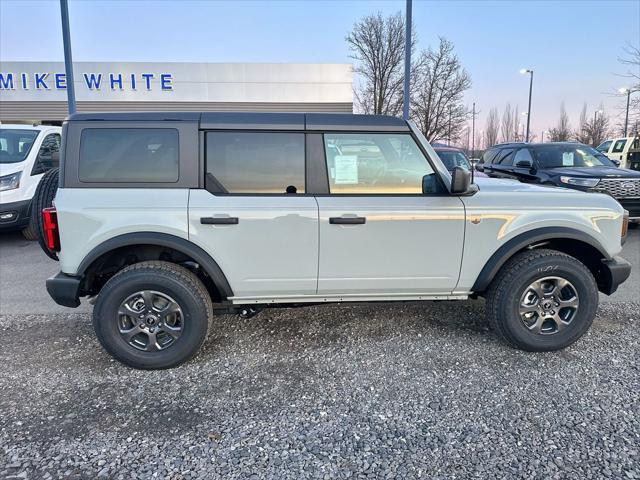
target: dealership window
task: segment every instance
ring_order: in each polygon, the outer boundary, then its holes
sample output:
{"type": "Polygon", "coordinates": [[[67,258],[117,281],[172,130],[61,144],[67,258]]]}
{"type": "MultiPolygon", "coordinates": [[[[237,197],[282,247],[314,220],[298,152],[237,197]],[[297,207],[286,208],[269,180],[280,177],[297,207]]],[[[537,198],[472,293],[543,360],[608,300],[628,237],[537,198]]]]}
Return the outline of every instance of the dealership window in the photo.
{"type": "Polygon", "coordinates": [[[109,128],[99,129],[89,128],[82,131],[80,147],[79,170],[79,181],[84,182],[117,183],[172,183],[178,181],[179,171],[178,133],[177,129],[155,128],[109,128]]]}
{"type": "Polygon", "coordinates": [[[410,135],[406,134],[352,134],[332,133],[324,135],[330,193],[344,194],[422,194],[422,178],[435,172],[410,135]]]}
{"type": "Polygon", "coordinates": [[[305,192],[305,152],[304,133],[270,132],[208,132],[206,136],[206,157],[207,185],[209,189],[214,183],[214,189],[222,193],[269,194],[292,194],[305,192]]]}

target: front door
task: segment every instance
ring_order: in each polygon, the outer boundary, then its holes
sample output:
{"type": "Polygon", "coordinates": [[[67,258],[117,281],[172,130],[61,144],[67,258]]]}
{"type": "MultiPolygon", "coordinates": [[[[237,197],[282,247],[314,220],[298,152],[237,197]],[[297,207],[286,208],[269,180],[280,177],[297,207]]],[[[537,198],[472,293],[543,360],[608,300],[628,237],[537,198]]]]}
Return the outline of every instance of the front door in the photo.
{"type": "Polygon", "coordinates": [[[222,269],[234,293],[234,297],[256,298],[289,295],[316,294],[318,258],[318,206],[313,196],[305,196],[305,147],[304,132],[206,132],[206,153],[207,189],[191,190],[189,201],[189,239],[207,251],[222,269]]]}
{"type": "Polygon", "coordinates": [[[463,203],[459,198],[446,194],[422,195],[422,179],[424,175],[433,174],[434,170],[411,136],[403,133],[325,133],[324,138],[330,191],[329,195],[317,197],[320,213],[320,253],[318,285],[318,294],[372,295],[393,297],[448,294],[453,291],[458,281],[463,249],[465,216],[463,203]]]}

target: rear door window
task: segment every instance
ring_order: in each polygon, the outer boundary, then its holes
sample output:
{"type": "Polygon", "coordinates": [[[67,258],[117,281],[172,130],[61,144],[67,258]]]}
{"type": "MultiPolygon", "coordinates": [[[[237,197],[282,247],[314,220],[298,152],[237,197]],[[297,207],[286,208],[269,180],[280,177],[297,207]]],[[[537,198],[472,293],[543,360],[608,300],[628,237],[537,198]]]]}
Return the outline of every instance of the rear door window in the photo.
{"type": "Polygon", "coordinates": [[[498,164],[502,166],[511,166],[513,163],[514,153],[515,149],[502,149],[499,153],[494,160],[493,163],[498,164]]]}
{"type": "Polygon", "coordinates": [[[305,138],[303,133],[275,132],[207,132],[206,137],[206,157],[207,187],[211,192],[211,186],[218,193],[252,194],[300,194],[305,192],[305,138]]]}
{"type": "Polygon", "coordinates": [[[615,141],[612,149],[612,153],[622,153],[624,150],[627,140],[625,139],[620,139],[615,141]]]}
{"type": "Polygon", "coordinates": [[[178,133],[177,129],[161,128],[88,128],[83,130],[81,136],[78,174],[80,182],[113,183],[170,183],[177,182],[179,177],[179,158],[178,133]]]}

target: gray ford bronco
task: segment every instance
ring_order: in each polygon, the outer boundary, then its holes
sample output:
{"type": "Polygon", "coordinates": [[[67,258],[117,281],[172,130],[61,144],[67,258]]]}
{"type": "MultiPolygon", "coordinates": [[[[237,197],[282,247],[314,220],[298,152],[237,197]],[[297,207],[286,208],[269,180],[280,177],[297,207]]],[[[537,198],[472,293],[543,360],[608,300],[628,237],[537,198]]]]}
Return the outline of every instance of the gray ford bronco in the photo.
{"type": "Polygon", "coordinates": [[[572,344],[587,331],[596,313],[599,291],[610,295],[630,274],[630,264],[619,257],[628,226],[624,209],[610,196],[492,179],[471,180],[469,172],[460,166],[449,173],[425,138],[413,124],[394,117],[308,113],[205,113],[120,113],[71,115],[64,123],[60,167],[43,181],[44,189],[55,193],[54,207],[43,209],[41,243],[47,254],[59,260],[61,272],[47,281],[47,289],[56,303],[75,308],[83,297],[94,297],[93,325],[100,343],[112,356],[132,367],[150,369],[173,367],[193,357],[205,340],[210,320],[215,313],[252,315],[267,307],[290,307],[341,302],[452,300],[485,297],[489,324],[511,346],[532,351],[557,350],[572,344]]]}

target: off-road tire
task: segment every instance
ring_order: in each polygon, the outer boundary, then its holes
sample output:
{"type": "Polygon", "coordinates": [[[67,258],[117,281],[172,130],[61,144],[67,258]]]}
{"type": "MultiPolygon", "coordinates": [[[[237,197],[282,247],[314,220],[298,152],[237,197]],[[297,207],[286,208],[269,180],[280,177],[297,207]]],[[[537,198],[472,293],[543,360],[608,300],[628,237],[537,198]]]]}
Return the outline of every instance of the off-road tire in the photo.
{"type": "Polygon", "coordinates": [[[517,254],[506,263],[495,277],[487,292],[486,299],[487,318],[490,326],[504,341],[513,347],[528,351],[553,351],[567,347],[579,339],[590,327],[595,316],[598,304],[598,290],[596,282],[590,270],[577,259],[564,253],[548,249],[534,249],[517,254]],[[521,320],[519,311],[521,296],[532,282],[551,275],[560,277],[569,281],[576,289],[579,300],[579,306],[570,324],[561,331],[550,335],[537,334],[529,331],[521,320]]]}
{"type": "Polygon", "coordinates": [[[164,369],[174,367],[189,360],[196,354],[206,338],[209,322],[213,314],[213,307],[211,297],[203,284],[195,274],[183,267],[172,263],[161,261],[146,261],[126,267],[111,278],[103,287],[97,299],[93,314],[93,326],[98,339],[104,349],[120,362],[137,369],[164,369]],[[118,310],[122,302],[129,296],[140,290],[153,290],[170,296],[178,303],[184,314],[184,330],[179,338],[171,345],[164,350],[150,352],[138,350],[126,342],[120,333],[118,326],[118,310]]]}
{"type": "Polygon", "coordinates": [[[32,216],[30,216],[30,221],[27,227],[24,228],[21,232],[23,236],[26,240],[33,241],[37,240],[38,236],[37,229],[37,225],[35,225],[33,220],[34,220],[32,216]]]}
{"type": "Polygon", "coordinates": [[[45,242],[44,236],[42,214],[42,210],[52,206],[58,188],[59,176],[59,168],[52,168],[44,174],[37,186],[31,205],[31,216],[29,228],[33,228],[37,240],[40,246],[47,256],[55,260],[58,259],[56,252],[51,251],[47,246],[45,242]]]}

